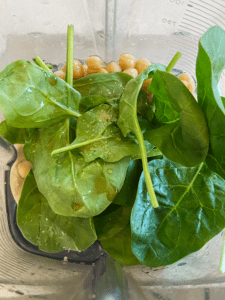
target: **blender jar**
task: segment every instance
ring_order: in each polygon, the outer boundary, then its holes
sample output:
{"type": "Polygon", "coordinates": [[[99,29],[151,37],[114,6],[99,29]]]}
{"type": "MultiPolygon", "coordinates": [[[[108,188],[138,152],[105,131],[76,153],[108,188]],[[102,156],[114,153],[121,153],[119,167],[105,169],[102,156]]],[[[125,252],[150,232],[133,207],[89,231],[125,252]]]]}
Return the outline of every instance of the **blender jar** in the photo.
{"type": "MultiPolygon", "coordinates": [[[[0,32],[0,70],[13,61],[21,59],[29,60],[38,55],[46,62],[56,66],[61,65],[66,61],[66,33],[68,24],[74,24],[74,59],[84,60],[91,55],[98,55],[107,63],[118,60],[122,53],[132,53],[136,59],[144,57],[153,63],[157,62],[167,65],[177,51],[182,52],[182,56],[175,67],[179,70],[185,71],[195,77],[195,66],[198,48],[198,40],[210,26],[218,25],[225,30],[225,2],[221,0],[125,0],[93,0],[89,1],[51,0],[10,0],[6,1],[0,0],[1,7],[0,32]]],[[[106,254],[98,242],[82,253],[66,251],[55,255],[41,252],[24,240],[17,227],[15,219],[16,205],[11,193],[9,180],[11,167],[17,155],[14,147],[0,137],[0,293],[1,299],[15,298],[26,299],[34,297],[49,299],[157,299],[220,299],[221,291],[225,284],[225,276],[219,273],[219,264],[222,241],[222,233],[215,237],[200,250],[167,267],[153,269],[143,265],[128,267],[120,266],[106,254]]],[[[223,71],[220,80],[221,95],[225,95],[225,72],[223,71]]],[[[5,118],[0,111],[0,122],[5,118]]]]}

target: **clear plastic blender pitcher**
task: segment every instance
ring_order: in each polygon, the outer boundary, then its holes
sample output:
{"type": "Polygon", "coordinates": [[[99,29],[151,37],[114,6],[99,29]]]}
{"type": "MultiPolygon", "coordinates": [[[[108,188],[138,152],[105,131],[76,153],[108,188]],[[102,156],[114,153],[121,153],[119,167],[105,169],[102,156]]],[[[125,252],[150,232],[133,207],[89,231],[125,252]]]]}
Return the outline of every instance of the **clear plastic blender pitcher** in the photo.
{"type": "MultiPolygon", "coordinates": [[[[132,53],[136,59],[144,57],[154,63],[158,62],[167,65],[177,51],[182,52],[182,56],[176,65],[177,69],[188,72],[195,78],[195,66],[198,48],[198,40],[209,27],[218,25],[225,30],[225,2],[221,0],[95,0],[88,1],[52,0],[10,0],[6,1],[0,0],[1,7],[0,30],[0,70],[13,61],[21,59],[30,60],[38,55],[46,62],[58,66],[66,61],[66,33],[68,24],[74,24],[74,57],[84,61],[89,55],[99,55],[107,63],[118,59],[122,53],[132,53]]],[[[225,285],[225,276],[219,273],[219,264],[222,241],[222,234],[218,235],[199,251],[170,266],[154,269],[144,266],[122,267],[106,254],[98,241],[84,252],[66,251],[54,255],[41,252],[25,241],[18,230],[15,219],[16,205],[10,190],[10,169],[17,155],[14,147],[0,138],[0,299],[24,299],[36,298],[51,299],[160,299],[222,299],[222,292],[225,285]]],[[[220,81],[221,94],[225,95],[225,74],[223,71],[220,81]]],[[[1,113],[0,120],[4,118],[1,113]]]]}

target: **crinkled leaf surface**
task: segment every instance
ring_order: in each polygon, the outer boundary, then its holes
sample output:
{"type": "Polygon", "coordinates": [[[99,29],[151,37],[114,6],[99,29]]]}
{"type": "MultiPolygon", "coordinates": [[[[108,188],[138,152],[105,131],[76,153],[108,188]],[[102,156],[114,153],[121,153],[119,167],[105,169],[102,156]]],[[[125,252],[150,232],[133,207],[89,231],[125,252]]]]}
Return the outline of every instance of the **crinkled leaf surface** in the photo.
{"type": "Polygon", "coordinates": [[[25,139],[29,136],[28,131],[24,128],[17,128],[9,126],[5,120],[0,123],[0,135],[8,141],[9,143],[14,144],[23,144],[25,143],[25,139]]]}
{"type": "Polygon", "coordinates": [[[8,65],[0,74],[0,106],[8,125],[20,128],[40,128],[48,126],[57,122],[69,116],[79,116],[79,102],[81,97],[79,93],[71,87],[63,80],[59,78],[52,73],[49,73],[35,64],[24,60],[19,60],[8,65]]]}
{"type": "Polygon", "coordinates": [[[38,246],[39,249],[46,252],[56,252],[63,251],[65,248],[80,251],[84,250],[91,246],[97,238],[94,227],[93,222],[91,218],[85,218],[65,217],[54,213],[51,209],[45,197],[39,192],[33,173],[31,169],[24,182],[22,191],[17,210],[17,223],[22,233],[27,240],[38,246]]]}
{"type": "Polygon", "coordinates": [[[181,81],[175,76],[169,73],[157,70],[150,86],[150,89],[157,97],[158,93],[157,86],[163,84],[171,106],[175,111],[179,113],[179,120],[174,122],[149,131],[144,134],[144,138],[159,149],[168,159],[182,165],[191,167],[199,164],[204,160],[208,152],[209,143],[208,128],[205,116],[197,102],[191,93],[181,81]]]}
{"type": "Polygon", "coordinates": [[[148,195],[143,174],[140,179],[137,196],[131,215],[132,250],[135,255],[142,263],[151,267],[158,267],[168,265],[177,261],[191,253],[199,250],[212,238],[219,233],[225,226],[225,181],[215,173],[210,170],[204,162],[195,167],[187,168],[172,162],[165,158],[161,160],[157,159],[149,162],[149,168],[152,175],[153,184],[156,195],[159,202],[159,208],[155,209],[151,206],[148,195]]]}
{"type": "Polygon", "coordinates": [[[197,89],[198,101],[207,119],[209,130],[210,144],[213,155],[220,163],[223,169],[225,169],[225,146],[224,148],[225,140],[225,100],[221,97],[217,86],[218,84],[221,73],[225,66],[225,32],[222,28],[215,26],[209,29],[201,38],[199,42],[199,48],[196,65],[197,89]]]}
{"type": "Polygon", "coordinates": [[[130,158],[126,158],[115,163],[108,163],[98,159],[90,163],[86,163],[82,155],[75,151],[73,152],[70,151],[51,156],[51,152],[55,149],[68,145],[68,141],[69,123],[64,121],[48,127],[36,130],[34,134],[27,139],[24,148],[24,152],[26,159],[32,163],[33,170],[39,191],[45,196],[50,206],[55,213],[65,216],[70,216],[86,218],[99,214],[109,206],[116,195],[122,187],[126,174],[130,158]]]}

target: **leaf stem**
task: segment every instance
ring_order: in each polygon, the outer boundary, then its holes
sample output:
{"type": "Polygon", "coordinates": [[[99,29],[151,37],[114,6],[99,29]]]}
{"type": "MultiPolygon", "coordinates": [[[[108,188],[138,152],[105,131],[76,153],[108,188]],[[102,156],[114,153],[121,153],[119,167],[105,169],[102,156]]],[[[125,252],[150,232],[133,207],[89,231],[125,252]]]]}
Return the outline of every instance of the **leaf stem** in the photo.
{"type": "Polygon", "coordinates": [[[221,273],[225,273],[225,233],[224,231],[223,237],[222,248],[220,262],[219,270],[221,273]]]}
{"type": "Polygon", "coordinates": [[[148,164],[147,155],[144,141],[143,136],[141,131],[140,126],[137,119],[135,119],[136,125],[136,127],[135,134],[138,140],[139,145],[142,159],[142,163],[145,179],[147,188],[152,206],[155,208],[159,207],[159,206],[154,190],[151,178],[149,171],[148,164]]]}
{"type": "Polygon", "coordinates": [[[110,136],[106,136],[108,137],[104,137],[88,140],[87,141],[72,145],[71,143],[69,146],[62,147],[64,148],[57,149],[53,151],[52,151],[51,155],[53,156],[53,155],[68,151],[70,151],[74,149],[82,147],[87,145],[101,140],[110,138],[110,136]]]}
{"type": "Polygon", "coordinates": [[[33,58],[33,60],[37,65],[41,67],[45,70],[50,73],[52,73],[52,72],[48,67],[41,59],[38,55],[37,57],[33,58]]]}
{"type": "Polygon", "coordinates": [[[170,73],[173,69],[177,62],[180,58],[182,55],[182,53],[181,52],[177,52],[172,59],[168,65],[166,69],[166,72],[170,73]]]}
{"type": "Polygon", "coordinates": [[[68,25],[67,34],[67,52],[66,69],[66,76],[65,81],[71,86],[73,86],[73,64],[74,46],[74,26],[72,25],[68,25]]]}

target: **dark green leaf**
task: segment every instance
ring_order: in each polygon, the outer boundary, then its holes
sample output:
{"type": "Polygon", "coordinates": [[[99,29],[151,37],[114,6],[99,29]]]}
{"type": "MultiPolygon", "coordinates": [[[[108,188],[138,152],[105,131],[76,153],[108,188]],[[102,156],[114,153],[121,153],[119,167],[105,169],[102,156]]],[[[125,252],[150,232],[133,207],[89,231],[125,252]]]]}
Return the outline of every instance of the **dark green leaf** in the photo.
{"type": "Polygon", "coordinates": [[[214,172],[221,176],[224,180],[225,178],[225,170],[218,161],[213,155],[210,151],[207,156],[205,161],[210,169],[214,172]]]}
{"type": "Polygon", "coordinates": [[[0,74],[0,108],[4,115],[8,125],[19,128],[39,128],[48,126],[57,122],[69,116],[79,117],[79,108],[80,94],[71,87],[63,80],[59,78],[52,73],[47,72],[35,64],[24,60],[19,60],[8,65],[0,74]]]}
{"type": "Polygon", "coordinates": [[[207,119],[209,130],[209,138],[212,152],[217,161],[219,161],[223,169],[225,169],[225,103],[224,98],[221,98],[217,85],[219,81],[220,75],[225,66],[225,32],[222,28],[215,26],[209,29],[202,37],[199,42],[199,50],[196,65],[197,89],[198,101],[207,119]]]}
{"type": "Polygon", "coordinates": [[[34,135],[27,139],[24,148],[25,157],[32,163],[33,170],[37,184],[39,190],[46,198],[50,206],[55,213],[66,216],[72,216],[85,218],[100,214],[105,209],[109,206],[116,195],[122,187],[126,174],[130,158],[126,158],[115,163],[107,163],[100,159],[96,160],[91,163],[86,163],[82,155],[76,152],[67,152],[51,156],[51,152],[55,149],[68,145],[69,141],[68,139],[69,123],[64,121],[56,124],[49,127],[36,130],[34,135]]]}
{"type": "Polygon", "coordinates": [[[116,235],[113,237],[105,240],[101,240],[101,243],[105,251],[110,255],[119,263],[125,266],[140,265],[141,265],[141,263],[135,256],[132,251],[131,246],[131,231],[130,224],[128,224],[125,228],[116,235]]]}
{"type": "Polygon", "coordinates": [[[197,102],[191,93],[181,81],[175,76],[169,73],[160,71],[158,70],[155,74],[150,87],[151,91],[157,96],[158,91],[156,82],[160,82],[160,85],[163,84],[172,108],[179,113],[180,119],[174,122],[149,131],[145,133],[144,138],[150,142],[151,144],[155,146],[170,160],[185,166],[195,166],[202,162],[205,158],[208,152],[209,142],[207,122],[201,109],[197,102]]]}
{"type": "Polygon", "coordinates": [[[44,196],[39,192],[32,170],[31,170],[25,179],[21,195],[17,209],[17,223],[22,233],[27,240],[38,246],[40,250],[47,252],[56,252],[63,251],[65,248],[79,251],[84,250],[91,246],[97,238],[94,228],[92,218],[84,218],[66,217],[58,215],[53,212],[44,196]]]}
{"type": "Polygon", "coordinates": [[[27,130],[23,128],[17,128],[7,125],[6,121],[5,120],[0,123],[0,135],[8,141],[9,143],[14,144],[24,144],[25,142],[25,140],[29,135],[27,130]]]}
{"type": "Polygon", "coordinates": [[[99,215],[94,217],[93,219],[95,228],[96,229],[97,237],[101,241],[112,237],[116,235],[118,233],[125,228],[130,221],[131,207],[126,207],[112,203],[106,210],[99,215]]]}
{"type": "Polygon", "coordinates": [[[161,160],[154,160],[149,163],[149,168],[152,175],[153,184],[159,203],[159,208],[155,209],[151,206],[147,192],[143,173],[140,180],[137,197],[131,213],[132,251],[142,263],[151,267],[158,267],[168,265],[177,261],[191,253],[199,250],[212,238],[219,233],[225,226],[225,181],[213,172],[203,163],[195,167],[187,168],[171,162],[165,158],[161,160]]]}

